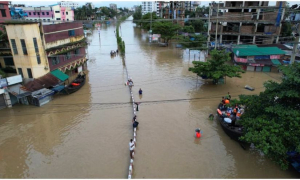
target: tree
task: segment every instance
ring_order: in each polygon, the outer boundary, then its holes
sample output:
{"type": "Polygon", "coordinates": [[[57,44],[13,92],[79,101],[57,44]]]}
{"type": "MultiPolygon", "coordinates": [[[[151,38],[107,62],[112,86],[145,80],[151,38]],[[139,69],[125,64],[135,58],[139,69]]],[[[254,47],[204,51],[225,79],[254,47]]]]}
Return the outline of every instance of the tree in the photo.
{"type": "Polygon", "coordinates": [[[139,25],[141,25],[140,21],[138,21],[142,19],[142,10],[141,12],[142,7],[140,5],[138,8],[137,6],[135,13],[133,15],[133,22],[139,25]]]}
{"type": "Polygon", "coordinates": [[[291,22],[284,22],[283,24],[282,22],[282,27],[281,36],[285,37],[293,35],[292,34],[292,26],[291,22]]]}
{"type": "Polygon", "coordinates": [[[154,23],[154,20],[159,19],[160,19],[160,18],[156,16],[156,12],[152,12],[152,16],[151,18],[151,13],[148,13],[142,16],[141,22],[141,26],[143,29],[150,30],[151,23],[151,19],[154,23]]]}
{"type": "Polygon", "coordinates": [[[242,140],[254,144],[256,148],[262,151],[266,156],[271,158],[275,162],[280,165],[282,169],[288,169],[287,152],[292,151],[300,152],[300,64],[297,63],[290,66],[282,66],[278,68],[283,72],[284,76],[281,83],[269,81],[264,84],[265,90],[258,95],[240,95],[240,99],[239,103],[246,106],[245,112],[241,117],[240,125],[241,123],[245,130],[245,135],[241,137],[242,140]]]}
{"type": "Polygon", "coordinates": [[[190,33],[194,33],[195,32],[194,27],[190,25],[191,26],[184,26],[183,28],[183,32],[190,33]]]}
{"type": "Polygon", "coordinates": [[[185,48],[197,50],[203,50],[207,49],[206,44],[205,44],[207,40],[207,38],[205,36],[201,35],[190,35],[186,37],[182,36],[180,37],[181,45],[185,48]]]}
{"type": "Polygon", "coordinates": [[[203,78],[207,79],[211,79],[217,84],[219,79],[226,76],[231,78],[234,77],[241,77],[240,73],[241,73],[245,72],[239,67],[241,66],[233,66],[228,64],[224,64],[229,61],[231,59],[229,55],[230,54],[223,51],[214,50],[210,52],[211,58],[206,62],[193,61],[194,67],[189,68],[189,71],[191,71],[195,73],[203,78]]]}
{"type": "Polygon", "coordinates": [[[156,34],[160,34],[162,39],[164,39],[165,44],[166,43],[176,35],[178,29],[180,29],[180,26],[171,22],[163,21],[158,21],[154,23],[153,24],[153,33],[156,34]]]}
{"type": "Polygon", "coordinates": [[[185,26],[193,26],[193,27],[196,33],[197,32],[207,32],[207,27],[205,25],[204,21],[200,20],[190,20],[185,22],[185,26]]]}

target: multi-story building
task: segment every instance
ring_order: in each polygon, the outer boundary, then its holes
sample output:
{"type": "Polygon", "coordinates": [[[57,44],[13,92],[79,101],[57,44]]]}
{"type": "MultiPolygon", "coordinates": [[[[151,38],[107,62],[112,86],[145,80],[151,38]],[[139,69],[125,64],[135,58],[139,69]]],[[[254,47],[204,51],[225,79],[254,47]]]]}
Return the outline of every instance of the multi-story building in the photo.
{"type": "Polygon", "coordinates": [[[79,7],[79,6],[78,2],[66,1],[60,1],[62,2],[58,2],[58,6],[59,5],[62,7],[69,7],[73,9],[75,9],[79,7]]]}
{"type": "Polygon", "coordinates": [[[148,13],[157,12],[157,7],[156,2],[152,1],[142,1],[142,15],[143,15],[148,13]]]}
{"type": "Polygon", "coordinates": [[[239,44],[242,43],[265,44],[271,44],[274,42],[278,43],[280,34],[285,8],[286,2],[284,1],[278,1],[275,6],[268,6],[269,1],[224,1],[224,3],[216,4],[218,3],[211,3],[210,6],[211,10],[210,17],[209,34],[213,39],[217,38],[218,43],[235,43],[239,44]]]}
{"type": "Polygon", "coordinates": [[[92,9],[95,9],[95,7],[93,3],[92,2],[88,2],[84,5],[87,7],[91,6],[92,9]]]}
{"type": "Polygon", "coordinates": [[[196,11],[197,7],[199,7],[201,5],[201,1],[192,1],[192,4],[191,11],[196,11]]]}
{"type": "Polygon", "coordinates": [[[0,12],[1,10],[0,17],[0,23],[2,23],[6,20],[10,20],[11,18],[9,8],[10,2],[8,1],[0,1],[0,12]]]}
{"type": "Polygon", "coordinates": [[[46,74],[51,71],[58,69],[67,74],[71,74],[79,69],[85,69],[86,65],[85,40],[83,30],[83,26],[81,22],[66,23],[43,25],[38,22],[7,22],[6,25],[7,33],[14,60],[14,64],[17,70],[17,73],[23,76],[23,78],[38,78],[46,74]]]}
{"type": "Polygon", "coordinates": [[[23,12],[27,13],[28,16],[24,18],[27,20],[36,21],[49,22],[53,23],[54,22],[63,22],[74,21],[74,11],[72,8],[68,7],[61,7],[60,5],[56,4],[55,5],[51,5],[48,7],[21,7],[19,8],[23,10],[23,12]]]}
{"type": "Polygon", "coordinates": [[[109,5],[110,9],[112,9],[116,11],[117,11],[117,4],[110,3],[112,4],[109,5]]]}
{"type": "Polygon", "coordinates": [[[192,11],[192,1],[186,1],[184,2],[185,6],[185,10],[192,11]]]}
{"type": "Polygon", "coordinates": [[[171,2],[167,2],[167,4],[163,10],[163,12],[162,17],[168,19],[180,19],[184,18],[185,14],[185,1],[169,1],[171,2]]]}

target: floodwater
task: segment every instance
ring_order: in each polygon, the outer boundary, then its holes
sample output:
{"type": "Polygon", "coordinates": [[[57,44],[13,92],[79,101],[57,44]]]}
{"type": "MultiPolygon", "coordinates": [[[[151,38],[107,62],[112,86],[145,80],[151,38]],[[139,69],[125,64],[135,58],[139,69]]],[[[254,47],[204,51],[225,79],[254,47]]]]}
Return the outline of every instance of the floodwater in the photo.
{"type": "MultiPolygon", "coordinates": [[[[220,99],[229,91],[233,97],[243,94],[256,94],[263,90],[263,82],[270,80],[280,80],[280,75],[276,73],[248,72],[243,74],[243,78],[227,78],[225,85],[213,85],[197,78],[195,74],[188,71],[188,67],[191,67],[194,56],[192,51],[189,59],[188,51],[176,49],[173,44],[168,47],[159,47],[148,42],[146,33],[138,28],[130,21],[124,21],[121,26],[121,33],[126,45],[126,56],[125,60],[128,71],[135,85],[133,89],[135,100],[141,102],[137,116],[140,123],[137,135],[137,142],[133,178],[299,178],[299,174],[292,169],[284,172],[275,164],[255,150],[243,150],[238,143],[232,140],[224,133],[217,120],[212,121],[208,120],[208,115],[215,112],[220,99]],[[203,135],[199,141],[193,137],[194,130],[199,127],[203,130],[203,135]],[[256,88],[254,92],[246,91],[243,87],[247,84],[256,88]],[[143,88],[143,96],[138,95],[138,88],[143,88]]],[[[84,87],[76,93],[66,96],[58,96],[52,101],[42,107],[26,106],[15,106],[10,109],[1,110],[0,125],[0,178],[127,178],[129,161],[129,139],[133,137],[131,120],[133,115],[128,87],[124,85],[127,76],[123,60],[118,56],[111,59],[109,52],[117,47],[114,33],[115,25],[102,25],[100,38],[96,29],[88,38],[90,42],[88,50],[90,60],[88,64],[88,78],[84,87]]],[[[194,59],[199,59],[197,52],[194,59]]],[[[205,58],[201,55],[200,60],[205,58]]]]}

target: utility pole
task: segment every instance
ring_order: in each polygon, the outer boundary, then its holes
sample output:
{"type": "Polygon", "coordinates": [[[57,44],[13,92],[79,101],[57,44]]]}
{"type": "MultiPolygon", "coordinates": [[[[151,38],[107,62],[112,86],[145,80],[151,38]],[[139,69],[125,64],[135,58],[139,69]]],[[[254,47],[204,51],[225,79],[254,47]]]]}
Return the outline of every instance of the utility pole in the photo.
{"type": "Polygon", "coordinates": [[[210,39],[210,33],[209,33],[211,26],[210,18],[211,16],[211,5],[209,5],[209,14],[208,25],[208,29],[207,36],[208,34],[207,45],[207,51],[206,55],[208,56],[208,51],[210,39]]]}
{"type": "Polygon", "coordinates": [[[295,35],[296,37],[293,47],[293,49],[291,59],[290,64],[293,64],[295,62],[295,58],[298,45],[299,41],[299,37],[300,37],[298,33],[298,31],[295,35]]]}
{"type": "Polygon", "coordinates": [[[217,40],[218,26],[218,21],[219,7],[220,1],[218,2],[217,15],[216,28],[215,42],[215,50],[217,47],[217,40]]]}

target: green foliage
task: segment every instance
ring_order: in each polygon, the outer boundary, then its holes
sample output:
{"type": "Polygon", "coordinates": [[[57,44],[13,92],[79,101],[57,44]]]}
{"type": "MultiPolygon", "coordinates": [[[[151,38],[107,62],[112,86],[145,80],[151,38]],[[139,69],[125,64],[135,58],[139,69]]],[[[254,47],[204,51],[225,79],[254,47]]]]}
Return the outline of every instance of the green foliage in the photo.
{"type": "Polygon", "coordinates": [[[5,78],[6,77],[6,73],[0,69],[0,74],[2,78],[5,78]]]}
{"type": "Polygon", "coordinates": [[[161,38],[164,39],[165,42],[168,43],[168,41],[174,37],[177,33],[177,29],[178,31],[181,27],[178,25],[168,21],[159,21],[154,23],[153,24],[153,33],[156,34],[161,34],[161,38]]]}
{"type": "Polygon", "coordinates": [[[17,73],[16,69],[12,68],[13,67],[6,66],[6,67],[1,69],[3,72],[8,73],[17,73]]]}
{"type": "Polygon", "coordinates": [[[226,76],[231,78],[234,77],[241,77],[240,73],[241,73],[245,72],[239,67],[241,66],[233,66],[225,63],[231,60],[230,59],[229,53],[226,53],[223,51],[214,50],[210,52],[211,57],[207,62],[193,61],[194,67],[189,68],[189,71],[191,71],[202,77],[206,77],[209,79],[213,79],[215,83],[219,83],[218,82],[219,79],[226,76]]]}
{"type": "Polygon", "coordinates": [[[194,33],[195,31],[193,26],[189,25],[190,26],[184,26],[183,28],[183,32],[190,33],[194,33]]]}
{"type": "Polygon", "coordinates": [[[179,36],[180,42],[181,45],[185,48],[199,50],[203,50],[207,49],[206,44],[205,45],[207,38],[202,35],[192,35],[188,36],[179,36]],[[191,39],[193,38],[194,40],[191,39]]]}
{"type": "Polygon", "coordinates": [[[240,95],[240,104],[244,104],[246,107],[245,113],[242,115],[240,123],[242,124],[246,133],[241,139],[250,143],[254,143],[255,147],[263,152],[267,156],[271,158],[275,162],[280,165],[282,169],[288,169],[288,163],[286,160],[288,151],[295,151],[300,152],[300,64],[297,63],[290,66],[281,66],[280,69],[283,72],[284,76],[281,83],[270,81],[266,82],[264,85],[266,89],[258,95],[240,95]]]}
{"type": "Polygon", "coordinates": [[[140,5],[138,8],[137,6],[135,13],[133,15],[133,22],[137,24],[137,25],[141,25],[140,19],[141,21],[142,17],[142,8],[140,5]]]}
{"type": "Polygon", "coordinates": [[[291,36],[292,32],[292,26],[291,22],[287,22],[289,21],[285,22],[282,24],[281,36],[287,37],[285,36],[291,36]]]}
{"type": "Polygon", "coordinates": [[[148,30],[150,30],[151,23],[151,19],[152,19],[152,24],[153,26],[153,22],[157,19],[161,19],[160,18],[156,16],[156,12],[152,12],[152,17],[151,17],[151,13],[148,13],[142,16],[142,18],[140,22],[142,28],[148,30]]]}
{"type": "Polygon", "coordinates": [[[193,27],[196,33],[197,32],[207,32],[207,27],[205,25],[204,21],[200,20],[190,20],[186,22],[185,21],[185,26],[193,26],[193,27]]]}
{"type": "Polygon", "coordinates": [[[121,54],[121,55],[125,55],[125,43],[122,39],[119,34],[119,31],[120,23],[125,20],[130,16],[128,15],[129,16],[124,16],[119,19],[117,24],[116,31],[117,40],[118,48],[121,54]]]}

